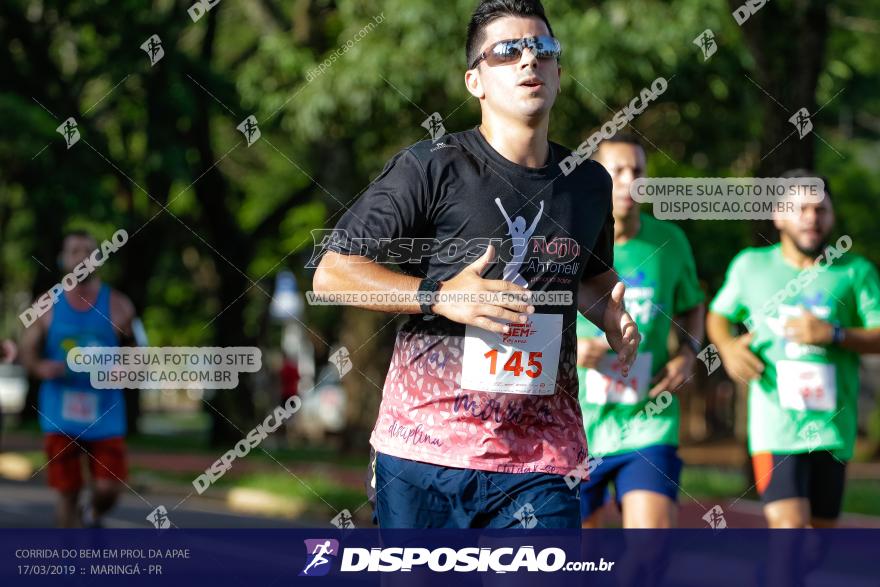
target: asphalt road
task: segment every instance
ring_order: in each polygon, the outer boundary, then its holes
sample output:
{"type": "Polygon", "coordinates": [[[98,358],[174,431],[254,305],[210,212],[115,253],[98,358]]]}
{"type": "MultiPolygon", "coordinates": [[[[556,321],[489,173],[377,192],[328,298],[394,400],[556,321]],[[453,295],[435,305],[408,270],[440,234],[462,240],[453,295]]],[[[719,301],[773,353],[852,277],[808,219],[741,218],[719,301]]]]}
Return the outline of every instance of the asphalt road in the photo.
{"type": "MultiPolygon", "coordinates": [[[[145,518],[158,506],[164,505],[172,524],[180,528],[289,528],[310,526],[301,521],[247,515],[230,512],[223,502],[194,495],[184,500],[184,496],[125,492],[116,506],[104,520],[106,528],[152,528],[152,523],[145,518]]],[[[0,479],[0,528],[50,528],[55,526],[54,516],[56,499],[55,493],[39,480],[23,482],[0,479]]]]}

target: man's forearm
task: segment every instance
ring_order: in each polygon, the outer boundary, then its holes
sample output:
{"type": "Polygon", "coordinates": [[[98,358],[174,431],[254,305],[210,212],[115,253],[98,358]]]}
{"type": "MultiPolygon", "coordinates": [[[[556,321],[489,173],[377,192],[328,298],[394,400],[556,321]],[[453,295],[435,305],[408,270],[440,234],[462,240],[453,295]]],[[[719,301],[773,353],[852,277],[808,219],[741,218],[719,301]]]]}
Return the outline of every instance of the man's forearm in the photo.
{"type": "Polygon", "coordinates": [[[731,333],[731,322],[725,317],[709,311],[706,321],[706,327],[709,340],[719,348],[730,342],[735,338],[731,333]]]}
{"type": "Polygon", "coordinates": [[[675,323],[679,326],[677,334],[682,346],[686,344],[689,345],[695,340],[698,344],[702,344],[704,338],[705,322],[705,305],[701,303],[690,310],[676,317],[675,323]]]}
{"type": "Polygon", "coordinates": [[[341,304],[390,313],[418,314],[422,312],[415,298],[421,279],[417,277],[404,275],[387,268],[368,258],[355,255],[346,255],[328,251],[321,260],[314,277],[313,289],[316,294],[328,297],[337,292],[356,292],[367,296],[367,301],[363,301],[361,295],[356,295],[350,300],[340,300],[341,304]],[[406,294],[405,299],[398,298],[383,294],[406,294]]]}
{"type": "Polygon", "coordinates": [[[843,341],[839,344],[842,348],[862,354],[873,354],[880,353],[880,328],[864,329],[866,328],[845,328],[843,341]]]}
{"type": "Polygon", "coordinates": [[[607,306],[610,300],[610,293],[618,281],[617,274],[613,271],[609,270],[588,280],[581,282],[578,293],[578,310],[590,321],[604,332],[606,327],[604,323],[604,318],[607,306]]]}

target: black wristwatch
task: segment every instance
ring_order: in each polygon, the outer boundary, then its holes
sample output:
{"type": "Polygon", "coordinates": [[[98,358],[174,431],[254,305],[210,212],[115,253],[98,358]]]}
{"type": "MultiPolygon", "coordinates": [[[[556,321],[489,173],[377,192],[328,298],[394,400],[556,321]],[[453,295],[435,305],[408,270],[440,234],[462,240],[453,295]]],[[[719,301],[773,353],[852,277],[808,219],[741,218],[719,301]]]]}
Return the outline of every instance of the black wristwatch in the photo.
{"type": "Polygon", "coordinates": [[[436,316],[432,309],[434,303],[432,294],[440,289],[442,283],[427,277],[420,282],[417,295],[419,300],[421,312],[424,314],[424,318],[428,320],[434,319],[436,316]]]}

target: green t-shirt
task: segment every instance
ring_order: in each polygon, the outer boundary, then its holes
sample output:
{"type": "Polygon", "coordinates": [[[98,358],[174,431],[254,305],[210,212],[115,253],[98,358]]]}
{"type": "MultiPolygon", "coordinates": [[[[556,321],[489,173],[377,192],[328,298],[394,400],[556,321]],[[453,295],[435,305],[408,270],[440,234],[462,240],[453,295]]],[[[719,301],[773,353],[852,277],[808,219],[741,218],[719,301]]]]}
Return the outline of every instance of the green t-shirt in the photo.
{"type": "MultiPolygon", "coordinates": [[[[626,308],[637,324],[642,338],[639,349],[643,362],[650,352],[650,376],[655,375],[669,360],[667,344],[672,318],[695,307],[703,301],[704,296],[698,282],[692,251],[683,231],[673,224],[642,214],[640,230],[634,238],[614,246],[614,268],[627,288],[625,295],[626,308]]],[[[611,395],[599,394],[602,399],[597,402],[595,379],[591,379],[592,393],[587,393],[587,369],[578,367],[579,395],[590,454],[608,455],[630,451],[656,444],[678,445],[679,407],[677,398],[661,410],[645,410],[649,398],[645,397],[650,385],[646,380],[641,399],[631,398],[624,403],[616,403],[611,395]]],[[[602,332],[583,316],[579,314],[576,335],[580,338],[601,336],[602,332]]]]}
{"type": "Polygon", "coordinates": [[[829,450],[840,460],[852,458],[857,428],[857,413],[859,354],[834,345],[820,346],[796,344],[785,339],[783,328],[785,320],[807,309],[821,319],[841,326],[871,328],[880,326],[880,279],[874,266],[863,257],[847,252],[832,260],[829,256],[816,266],[802,270],[786,262],[778,245],[747,249],[738,254],[731,263],[724,283],[711,305],[710,310],[735,323],[749,321],[753,336],[750,349],[765,363],[764,374],[749,384],[748,431],[750,454],[768,452],[786,454],[808,452],[818,449],[829,450]],[[786,373],[780,388],[777,373],[786,373]]]}

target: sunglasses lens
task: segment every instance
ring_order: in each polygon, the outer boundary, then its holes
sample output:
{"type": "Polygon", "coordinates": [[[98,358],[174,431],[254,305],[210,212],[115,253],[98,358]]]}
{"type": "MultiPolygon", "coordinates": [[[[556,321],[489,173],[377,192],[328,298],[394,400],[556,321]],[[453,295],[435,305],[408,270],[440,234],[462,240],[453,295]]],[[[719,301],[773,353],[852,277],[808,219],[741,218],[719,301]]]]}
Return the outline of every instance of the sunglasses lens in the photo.
{"type": "Polygon", "coordinates": [[[510,63],[519,60],[522,53],[519,42],[514,39],[509,41],[503,41],[495,45],[487,56],[488,65],[494,65],[510,63]]]}
{"type": "Polygon", "coordinates": [[[545,59],[558,57],[560,53],[560,47],[557,40],[552,37],[548,36],[540,36],[534,39],[534,50],[538,58],[545,59]]]}
{"type": "Polygon", "coordinates": [[[519,61],[524,47],[528,48],[540,59],[558,58],[561,52],[561,47],[555,38],[548,36],[526,38],[501,41],[495,44],[486,54],[486,62],[491,66],[510,64],[519,61]]]}
{"type": "Polygon", "coordinates": [[[535,39],[535,46],[536,56],[539,58],[549,58],[558,56],[558,47],[555,40],[552,37],[542,36],[535,39]]]}

